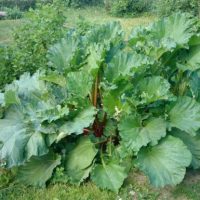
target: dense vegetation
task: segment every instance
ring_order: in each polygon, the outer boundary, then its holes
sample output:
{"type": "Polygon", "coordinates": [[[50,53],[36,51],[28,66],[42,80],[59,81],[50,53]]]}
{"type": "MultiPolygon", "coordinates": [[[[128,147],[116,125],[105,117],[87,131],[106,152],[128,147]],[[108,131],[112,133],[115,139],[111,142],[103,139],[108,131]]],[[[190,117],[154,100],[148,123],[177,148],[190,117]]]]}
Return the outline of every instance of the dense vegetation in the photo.
{"type": "Polygon", "coordinates": [[[177,1],[171,0],[156,0],[154,4],[155,4],[155,9],[154,7],[156,14],[158,14],[160,16],[166,16],[172,14],[172,12],[182,11],[183,12],[188,12],[192,14],[197,16],[198,14],[200,17],[200,4],[199,0],[175,0],[177,1]]]}
{"type": "Polygon", "coordinates": [[[66,29],[64,26],[65,19],[62,8],[62,4],[51,4],[49,5],[44,5],[38,9],[33,10],[28,13],[22,26],[14,31],[14,39],[15,43],[7,47],[0,48],[1,54],[0,70],[0,74],[4,74],[4,76],[0,76],[0,88],[4,87],[6,83],[9,83],[16,78],[17,78],[23,73],[27,71],[31,73],[35,72],[38,68],[46,68],[48,62],[46,57],[48,49],[51,45],[60,40],[65,34],[64,30],[66,29]]]}
{"type": "Polygon", "coordinates": [[[30,8],[34,9],[39,5],[52,4],[56,2],[60,2],[63,6],[68,7],[81,8],[79,7],[92,6],[97,5],[104,6],[107,11],[112,15],[121,17],[122,16],[137,16],[146,13],[155,14],[159,16],[168,16],[177,11],[188,12],[195,16],[200,16],[200,5],[199,0],[141,0],[8,0],[10,1],[4,0],[0,0],[0,9],[8,12],[9,18],[20,18],[22,11],[26,11],[30,8]]]}
{"type": "Polygon", "coordinates": [[[5,87],[5,92],[0,94],[0,98],[2,117],[0,121],[0,138],[1,144],[0,157],[2,166],[10,169],[18,165],[17,180],[29,185],[42,186],[52,177],[58,181],[79,184],[89,177],[97,186],[117,192],[122,185],[130,170],[134,166],[141,170],[147,175],[154,186],[176,185],[182,181],[185,175],[186,167],[192,167],[196,169],[200,167],[200,157],[199,153],[200,139],[198,134],[200,127],[199,77],[200,59],[200,42],[198,21],[189,15],[177,13],[168,18],[162,19],[147,27],[140,27],[134,29],[127,42],[124,37],[124,33],[118,23],[111,23],[90,28],[84,35],[74,30],[70,30],[62,40],[50,48],[48,52],[49,67],[38,71],[32,75],[25,73],[17,80],[5,87]]]}
{"type": "Polygon", "coordinates": [[[23,10],[28,10],[30,8],[34,8],[36,4],[36,0],[0,0],[0,8],[2,7],[6,7],[11,8],[18,7],[19,9],[25,11],[23,10]]]}
{"type": "Polygon", "coordinates": [[[143,13],[152,11],[153,7],[152,8],[153,0],[117,0],[115,1],[110,1],[110,13],[115,16],[131,16],[138,15],[143,13]]]}

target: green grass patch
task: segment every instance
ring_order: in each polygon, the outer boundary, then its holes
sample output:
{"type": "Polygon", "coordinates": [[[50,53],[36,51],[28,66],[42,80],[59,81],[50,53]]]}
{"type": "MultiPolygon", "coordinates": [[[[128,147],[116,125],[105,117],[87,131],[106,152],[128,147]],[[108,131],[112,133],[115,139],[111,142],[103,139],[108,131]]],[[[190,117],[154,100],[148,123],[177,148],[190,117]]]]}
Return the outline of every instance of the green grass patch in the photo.
{"type": "MultiPolygon", "coordinates": [[[[66,27],[67,27],[71,28],[76,26],[76,24],[80,21],[80,17],[83,17],[88,23],[95,24],[100,24],[112,21],[119,21],[121,24],[124,30],[128,34],[130,33],[133,28],[134,27],[140,25],[147,24],[155,20],[155,16],[145,16],[130,18],[123,18],[113,17],[106,13],[105,9],[100,7],[88,7],[79,9],[70,8],[66,8],[65,17],[66,15],[66,27]]],[[[22,20],[1,20],[0,23],[0,45],[6,44],[10,44],[13,41],[12,34],[13,29],[21,25],[22,24],[22,20]]]]}
{"type": "Polygon", "coordinates": [[[122,18],[110,16],[105,10],[104,8],[98,7],[84,7],[86,8],[76,9],[70,8],[66,9],[66,14],[65,12],[67,22],[67,26],[72,27],[77,23],[81,15],[85,20],[93,24],[100,24],[112,21],[119,21],[121,24],[124,30],[128,34],[130,33],[132,29],[136,26],[148,24],[157,18],[154,17],[156,16],[144,16],[136,17],[122,18]]]}
{"type": "Polygon", "coordinates": [[[12,33],[13,29],[21,25],[22,21],[20,20],[0,20],[0,45],[8,44],[11,43],[13,38],[12,37],[12,33]]]}
{"type": "Polygon", "coordinates": [[[160,189],[153,188],[149,183],[146,177],[142,173],[138,171],[133,171],[129,176],[125,182],[124,185],[118,194],[113,193],[106,190],[100,190],[97,186],[90,182],[77,186],[66,184],[51,184],[46,188],[40,188],[26,187],[22,185],[14,185],[10,184],[10,186],[0,188],[0,199],[5,200],[67,200],[129,200],[199,200],[200,194],[200,176],[198,171],[193,171],[188,173],[183,183],[175,187],[167,187],[160,189]]]}

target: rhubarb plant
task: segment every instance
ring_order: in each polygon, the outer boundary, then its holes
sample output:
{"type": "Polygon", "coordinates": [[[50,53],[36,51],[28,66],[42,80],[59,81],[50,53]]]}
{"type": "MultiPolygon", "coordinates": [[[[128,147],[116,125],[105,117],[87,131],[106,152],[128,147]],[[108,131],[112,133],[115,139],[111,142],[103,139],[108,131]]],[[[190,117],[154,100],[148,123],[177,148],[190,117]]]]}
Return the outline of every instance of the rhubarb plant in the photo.
{"type": "Polygon", "coordinates": [[[49,65],[49,71],[39,71],[32,75],[28,73],[23,74],[20,79],[5,87],[4,92],[0,94],[0,100],[2,115],[0,122],[0,139],[1,143],[0,156],[2,165],[7,168],[18,167],[17,180],[29,185],[42,186],[55,175],[56,169],[63,168],[64,181],[80,185],[84,180],[89,179],[102,189],[107,189],[118,192],[132,167],[136,167],[145,173],[153,186],[160,187],[179,184],[184,178],[187,166],[196,169],[200,167],[200,70],[200,34],[197,20],[186,14],[177,13],[167,18],[161,19],[146,27],[134,28],[127,41],[119,23],[115,22],[92,27],[85,35],[80,35],[74,30],[70,30],[62,40],[50,48],[48,53],[49,65]]]}

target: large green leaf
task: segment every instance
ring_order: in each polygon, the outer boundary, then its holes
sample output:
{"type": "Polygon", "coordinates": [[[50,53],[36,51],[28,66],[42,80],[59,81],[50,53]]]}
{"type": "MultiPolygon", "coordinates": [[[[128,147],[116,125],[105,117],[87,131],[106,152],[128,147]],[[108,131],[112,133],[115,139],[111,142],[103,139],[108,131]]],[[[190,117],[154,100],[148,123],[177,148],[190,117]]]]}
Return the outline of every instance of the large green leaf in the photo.
{"type": "Polygon", "coordinates": [[[157,187],[162,187],[166,185],[175,185],[181,182],[183,179],[185,175],[186,169],[190,164],[192,159],[192,156],[186,145],[179,139],[172,136],[168,136],[168,137],[162,140],[158,145],[151,147],[143,148],[138,154],[137,161],[139,169],[140,169],[149,177],[151,184],[152,184],[157,187]]]}
{"type": "Polygon", "coordinates": [[[51,178],[53,171],[57,165],[58,166],[61,162],[61,157],[51,152],[49,154],[39,157],[35,156],[31,157],[31,159],[24,165],[19,168],[18,174],[17,176],[18,180],[24,184],[35,186],[43,187],[47,181],[48,180],[51,178]]]}
{"type": "Polygon", "coordinates": [[[200,45],[196,46],[194,46],[190,47],[190,48],[187,54],[183,54],[182,62],[179,64],[178,65],[179,68],[185,71],[186,70],[194,71],[200,68],[200,45]]]}
{"type": "Polygon", "coordinates": [[[54,83],[61,86],[61,87],[65,87],[66,85],[66,78],[63,76],[56,73],[51,73],[47,75],[40,78],[42,80],[48,81],[49,82],[54,83]]]}
{"type": "Polygon", "coordinates": [[[2,160],[5,160],[7,167],[11,167],[13,166],[22,164],[25,160],[30,158],[33,155],[39,156],[44,154],[48,152],[47,146],[46,146],[44,137],[41,133],[31,129],[31,127],[26,123],[24,118],[21,112],[23,112],[22,111],[14,107],[7,111],[5,118],[0,120],[0,141],[4,143],[0,151],[0,156],[2,160]]]}
{"type": "MultiPolygon", "coordinates": [[[[48,53],[48,58],[50,62],[50,63],[56,70],[60,72],[71,71],[71,69],[76,66],[73,66],[72,63],[73,59],[76,58],[81,57],[81,55],[77,57],[78,54],[80,54],[79,47],[81,46],[79,45],[80,41],[76,38],[75,38],[72,32],[68,32],[68,33],[65,38],[63,38],[60,42],[56,44],[51,47],[48,53]]],[[[80,62],[81,64],[81,59],[80,62]]]]}
{"type": "Polygon", "coordinates": [[[44,73],[38,71],[32,76],[28,73],[24,73],[21,77],[20,75],[20,79],[15,81],[11,84],[6,86],[5,91],[9,91],[10,90],[16,93],[20,99],[20,100],[22,99],[30,101],[34,98],[35,99],[39,97],[41,98],[44,95],[48,93],[48,89],[44,81],[40,80],[40,77],[45,75],[44,74],[44,73]]]}
{"type": "Polygon", "coordinates": [[[93,83],[93,79],[89,73],[85,71],[80,71],[78,72],[71,72],[67,74],[67,88],[66,86],[67,91],[70,95],[71,99],[76,98],[85,98],[86,96],[91,94],[92,90],[93,83]]]}
{"type": "Polygon", "coordinates": [[[15,92],[11,90],[7,90],[4,95],[4,97],[5,105],[8,106],[14,104],[20,104],[20,100],[16,93],[17,92],[15,92]]]}
{"type": "Polygon", "coordinates": [[[190,18],[190,16],[184,13],[176,13],[167,18],[162,19],[155,23],[153,25],[151,28],[151,33],[154,38],[159,39],[165,40],[169,38],[170,39],[171,39],[177,44],[181,46],[182,46],[186,45],[189,41],[189,40],[195,33],[194,24],[195,20],[190,18]]]}
{"type": "Polygon", "coordinates": [[[109,42],[117,40],[120,38],[122,38],[124,34],[123,33],[121,26],[119,22],[113,22],[109,23],[103,24],[102,25],[94,27],[88,34],[87,38],[89,43],[94,43],[99,44],[103,43],[105,44],[109,44],[109,42]]]}
{"type": "Polygon", "coordinates": [[[196,169],[200,168],[200,136],[199,134],[195,136],[192,136],[182,131],[176,129],[172,131],[172,135],[181,139],[188,148],[192,154],[192,160],[191,164],[194,169],[196,169]]]}
{"type": "Polygon", "coordinates": [[[193,72],[190,77],[189,84],[190,90],[191,92],[193,97],[199,102],[200,102],[200,89],[199,91],[200,85],[200,74],[197,70],[197,72],[193,72]]]}
{"type": "Polygon", "coordinates": [[[133,151],[137,152],[139,151],[141,147],[145,146],[150,142],[155,145],[162,137],[166,136],[166,124],[164,120],[160,118],[151,119],[151,120],[147,122],[145,126],[143,126],[141,121],[139,117],[133,116],[129,116],[122,119],[119,125],[119,133],[122,139],[123,144],[129,149],[133,150],[133,151]]]}
{"type": "Polygon", "coordinates": [[[11,84],[6,86],[5,91],[5,103],[7,107],[5,111],[5,115],[3,119],[0,119],[0,140],[3,144],[1,150],[1,159],[5,160],[7,167],[11,167],[17,165],[19,165],[23,163],[33,155],[40,156],[46,154],[48,150],[45,140],[46,136],[42,133],[47,133],[49,134],[57,132],[49,123],[56,120],[60,117],[62,117],[68,114],[68,108],[57,105],[54,95],[50,91],[47,84],[39,78],[44,74],[39,72],[38,72],[31,76],[26,73],[20,77],[20,79],[15,81],[11,84]]]}
{"type": "Polygon", "coordinates": [[[136,68],[139,66],[137,65],[136,64],[137,59],[136,55],[133,55],[129,53],[121,52],[115,56],[114,57],[111,61],[107,67],[105,71],[105,75],[106,79],[110,82],[112,82],[116,79],[121,76],[125,76],[129,75],[130,76],[134,74],[133,68],[135,67],[136,68]]]}
{"type": "Polygon", "coordinates": [[[178,128],[192,135],[196,135],[196,131],[200,128],[200,104],[193,99],[189,97],[180,97],[175,104],[171,109],[169,113],[169,117],[171,126],[174,127],[178,128]]]}
{"type": "Polygon", "coordinates": [[[132,32],[129,43],[134,48],[138,49],[140,52],[141,48],[145,53],[146,54],[151,56],[155,61],[159,59],[167,52],[169,52],[171,58],[172,54],[173,56],[172,52],[178,49],[183,47],[186,48],[191,37],[196,34],[196,29],[194,25],[195,23],[195,19],[193,19],[188,15],[184,13],[175,13],[169,17],[160,19],[160,20],[145,28],[141,27],[138,28],[132,32]]]}
{"type": "Polygon", "coordinates": [[[125,171],[125,167],[123,167],[118,164],[114,162],[109,162],[111,163],[100,165],[101,164],[96,165],[92,172],[91,177],[93,182],[98,186],[103,189],[107,189],[111,190],[115,192],[118,192],[119,189],[122,185],[127,175],[125,171]]]}
{"type": "Polygon", "coordinates": [[[172,96],[169,90],[170,89],[170,85],[168,81],[163,78],[159,76],[153,76],[151,77],[145,78],[141,81],[140,81],[138,85],[139,93],[140,97],[142,98],[142,102],[145,103],[149,103],[154,102],[158,100],[167,100],[171,98],[169,97],[173,97],[172,96]]]}
{"type": "Polygon", "coordinates": [[[94,43],[95,44],[91,44],[88,48],[88,54],[89,54],[87,58],[87,63],[84,67],[83,70],[87,72],[86,73],[91,75],[96,76],[100,67],[101,64],[103,60],[105,55],[104,56],[104,52],[105,50],[103,45],[99,43],[98,44],[94,43]]]}
{"type": "Polygon", "coordinates": [[[91,166],[92,165],[94,158],[95,157],[97,153],[97,148],[96,150],[95,146],[88,137],[84,137],[82,138],[81,138],[73,149],[69,152],[67,156],[66,161],[65,167],[68,175],[69,176],[72,183],[76,183],[78,184],[83,181],[83,180],[89,176],[89,173],[91,169],[90,165],[91,166]]]}
{"type": "Polygon", "coordinates": [[[66,122],[63,126],[60,127],[60,132],[57,138],[57,142],[68,135],[72,134],[73,133],[78,134],[76,135],[83,133],[83,129],[86,128],[92,124],[95,118],[96,110],[93,106],[90,106],[80,111],[80,112],[75,118],[71,120],[66,122]]]}

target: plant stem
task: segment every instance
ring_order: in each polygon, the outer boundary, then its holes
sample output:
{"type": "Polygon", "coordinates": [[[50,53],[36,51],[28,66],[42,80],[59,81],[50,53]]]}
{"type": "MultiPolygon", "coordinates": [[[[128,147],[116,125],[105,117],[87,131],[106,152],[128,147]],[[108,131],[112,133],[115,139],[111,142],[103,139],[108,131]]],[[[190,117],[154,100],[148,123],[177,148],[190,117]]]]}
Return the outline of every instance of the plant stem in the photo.
{"type": "Polygon", "coordinates": [[[109,155],[111,158],[112,154],[112,137],[110,137],[109,140],[109,155]]]}
{"type": "Polygon", "coordinates": [[[101,160],[103,166],[105,167],[106,165],[103,158],[103,151],[102,147],[104,146],[101,146],[100,156],[101,160]]]}
{"type": "Polygon", "coordinates": [[[95,82],[93,96],[93,104],[96,108],[97,107],[97,103],[98,91],[98,77],[97,75],[95,82]]]}

